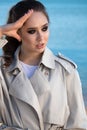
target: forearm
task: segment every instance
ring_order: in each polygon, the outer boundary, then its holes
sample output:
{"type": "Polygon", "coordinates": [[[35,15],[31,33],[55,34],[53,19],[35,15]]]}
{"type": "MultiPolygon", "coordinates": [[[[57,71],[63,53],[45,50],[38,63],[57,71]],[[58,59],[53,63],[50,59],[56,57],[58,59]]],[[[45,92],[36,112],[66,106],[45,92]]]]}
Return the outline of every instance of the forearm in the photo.
{"type": "Polygon", "coordinates": [[[13,27],[10,27],[13,25],[11,24],[12,25],[8,24],[6,25],[4,25],[0,26],[0,37],[1,39],[3,35],[8,35],[8,32],[11,30],[9,29],[13,27]]]}

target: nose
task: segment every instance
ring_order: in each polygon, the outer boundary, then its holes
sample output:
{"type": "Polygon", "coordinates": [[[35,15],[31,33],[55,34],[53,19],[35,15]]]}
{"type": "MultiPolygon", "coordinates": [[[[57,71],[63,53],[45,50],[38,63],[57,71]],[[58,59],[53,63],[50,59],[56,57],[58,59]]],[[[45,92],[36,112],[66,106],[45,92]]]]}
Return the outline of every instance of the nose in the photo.
{"type": "Polygon", "coordinates": [[[41,32],[37,32],[37,39],[38,41],[42,41],[43,39],[43,33],[41,32]]]}

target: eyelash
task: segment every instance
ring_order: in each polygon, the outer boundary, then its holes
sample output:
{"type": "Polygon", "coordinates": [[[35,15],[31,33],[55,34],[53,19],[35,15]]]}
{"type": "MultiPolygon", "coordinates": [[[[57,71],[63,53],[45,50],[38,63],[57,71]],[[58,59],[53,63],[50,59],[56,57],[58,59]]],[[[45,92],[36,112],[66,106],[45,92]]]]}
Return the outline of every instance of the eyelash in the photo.
{"type": "MultiPolygon", "coordinates": [[[[41,29],[44,33],[45,32],[48,30],[48,26],[46,26],[41,29]]],[[[28,32],[29,34],[33,34],[37,31],[33,29],[31,30],[29,30],[28,32]]]]}
{"type": "Polygon", "coordinates": [[[43,33],[44,32],[48,30],[48,26],[46,26],[42,28],[43,33]]]}

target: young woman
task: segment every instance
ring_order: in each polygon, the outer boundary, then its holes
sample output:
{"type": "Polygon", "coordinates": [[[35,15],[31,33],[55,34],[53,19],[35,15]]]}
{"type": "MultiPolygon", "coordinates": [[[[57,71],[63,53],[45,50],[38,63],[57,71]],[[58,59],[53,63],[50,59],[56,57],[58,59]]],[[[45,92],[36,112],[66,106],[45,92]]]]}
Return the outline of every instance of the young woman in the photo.
{"type": "Polygon", "coordinates": [[[8,21],[6,25],[0,26],[0,37],[1,47],[3,47],[3,55],[1,58],[0,63],[0,124],[1,122],[0,130],[50,130],[69,129],[78,128],[87,129],[87,118],[84,104],[83,100],[81,84],[78,72],[77,73],[76,65],[67,59],[59,55],[58,57],[54,55],[51,51],[47,46],[47,42],[49,37],[49,19],[48,15],[44,6],[41,2],[34,0],[24,0],[26,1],[21,1],[12,7],[9,12],[9,16],[8,21]],[[7,40],[1,38],[4,34],[7,40]]]}

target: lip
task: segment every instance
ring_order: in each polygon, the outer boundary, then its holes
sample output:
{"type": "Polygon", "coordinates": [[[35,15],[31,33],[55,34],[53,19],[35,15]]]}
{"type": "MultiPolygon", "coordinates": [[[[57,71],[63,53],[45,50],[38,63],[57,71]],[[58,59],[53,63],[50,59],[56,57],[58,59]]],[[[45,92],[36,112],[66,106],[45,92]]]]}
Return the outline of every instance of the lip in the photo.
{"type": "Polygon", "coordinates": [[[44,43],[36,45],[37,48],[40,49],[44,48],[44,43]]]}

